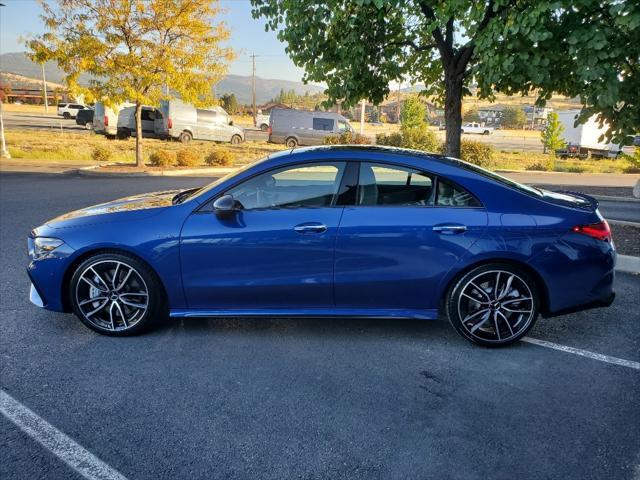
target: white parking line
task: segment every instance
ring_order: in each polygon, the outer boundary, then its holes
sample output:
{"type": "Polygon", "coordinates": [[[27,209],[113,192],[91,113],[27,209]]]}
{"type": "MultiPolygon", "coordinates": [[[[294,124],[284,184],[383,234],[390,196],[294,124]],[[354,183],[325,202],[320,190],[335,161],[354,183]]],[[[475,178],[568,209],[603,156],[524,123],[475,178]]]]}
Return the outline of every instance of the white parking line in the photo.
{"type": "Polygon", "coordinates": [[[592,352],[585,350],[559,344],[530,337],[523,337],[521,340],[525,342],[565,352],[574,354],[585,357],[604,362],[630,368],[637,370],[640,370],[640,363],[638,362],[622,359],[592,352]]]}
{"type": "Polygon", "coordinates": [[[127,480],[124,476],[103,462],[63,433],[16,400],[4,391],[0,389],[0,412],[17,426],[87,480],[127,480]]]}

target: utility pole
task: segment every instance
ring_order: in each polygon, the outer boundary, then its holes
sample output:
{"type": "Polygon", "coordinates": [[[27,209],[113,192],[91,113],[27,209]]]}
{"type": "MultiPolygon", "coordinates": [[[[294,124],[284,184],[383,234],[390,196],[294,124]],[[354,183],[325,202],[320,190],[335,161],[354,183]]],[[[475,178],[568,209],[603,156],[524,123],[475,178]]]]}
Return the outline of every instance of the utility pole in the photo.
{"type": "Polygon", "coordinates": [[[361,105],[360,125],[360,135],[364,135],[364,126],[365,116],[366,100],[362,98],[361,105]]]}
{"type": "Polygon", "coordinates": [[[47,89],[45,73],[44,63],[45,62],[41,63],[42,69],[43,88],[44,98],[45,112],[49,113],[48,112],[48,100],[47,89]]]}
{"type": "Polygon", "coordinates": [[[252,60],[252,103],[253,123],[254,127],[257,126],[257,122],[256,101],[256,88],[255,79],[256,67],[255,62],[256,54],[251,54],[252,60]]]}
{"type": "Polygon", "coordinates": [[[6,147],[4,131],[3,116],[3,103],[0,99],[0,158],[4,158],[9,159],[11,158],[10,154],[6,147]]]}

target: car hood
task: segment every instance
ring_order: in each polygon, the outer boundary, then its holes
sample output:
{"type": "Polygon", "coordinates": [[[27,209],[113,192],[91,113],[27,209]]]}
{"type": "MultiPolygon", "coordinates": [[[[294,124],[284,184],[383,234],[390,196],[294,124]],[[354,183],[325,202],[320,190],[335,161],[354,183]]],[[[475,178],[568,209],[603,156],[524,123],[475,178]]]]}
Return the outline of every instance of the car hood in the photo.
{"type": "Polygon", "coordinates": [[[163,208],[172,206],[172,198],[182,190],[172,190],[168,191],[155,192],[127,197],[69,212],[48,221],[46,225],[52,228],[62,228],[115,221],[130,220],[137,220],[160,212],[163,208]]]}

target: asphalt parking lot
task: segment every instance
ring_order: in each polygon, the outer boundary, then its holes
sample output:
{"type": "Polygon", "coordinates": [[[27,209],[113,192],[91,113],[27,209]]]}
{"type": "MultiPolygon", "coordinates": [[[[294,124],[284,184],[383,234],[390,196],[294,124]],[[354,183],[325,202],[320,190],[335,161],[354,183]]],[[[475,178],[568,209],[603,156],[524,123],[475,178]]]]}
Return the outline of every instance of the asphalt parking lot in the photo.
{"type": "MultiPolygon", "coordinates": [[[[204,184],[202,179],[152,177],[107,179],[33,174],[0,174],[0,389],[108,465],[107,478],[150,479],[559,479],[640,479],[640,369],[640,276],[617,274],[617,299],[611,307],[540,321],[529,337],[606,356],[600,360],[524,342],[505,349],[493,350],[472,346],[454,333],[447,323],[394,320],[254,319],[169,320],[147,335],[121,339],[101,336],[85,328],[72,316],[39,310],[27,302],[26,237],[30,229],[65,211],[134,193],[204,184]]],[[[79,474],[0,414],[0,479],[81,479],[79,474]]]]}

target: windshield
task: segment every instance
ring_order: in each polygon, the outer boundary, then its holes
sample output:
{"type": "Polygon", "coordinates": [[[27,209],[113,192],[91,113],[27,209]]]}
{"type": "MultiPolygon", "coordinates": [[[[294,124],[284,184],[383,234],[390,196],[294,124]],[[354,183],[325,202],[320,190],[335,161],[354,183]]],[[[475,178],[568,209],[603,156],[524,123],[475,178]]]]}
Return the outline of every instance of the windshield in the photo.
{"type": "Polygon", "coordinates": [[[529,194],[533,194],[537,196],[543,196],[543,193],[540,189],[517,182],[478,166],[452,157],[444,157],[450,162],[456,166],[479,174],[510,187],[529,194]]]}

